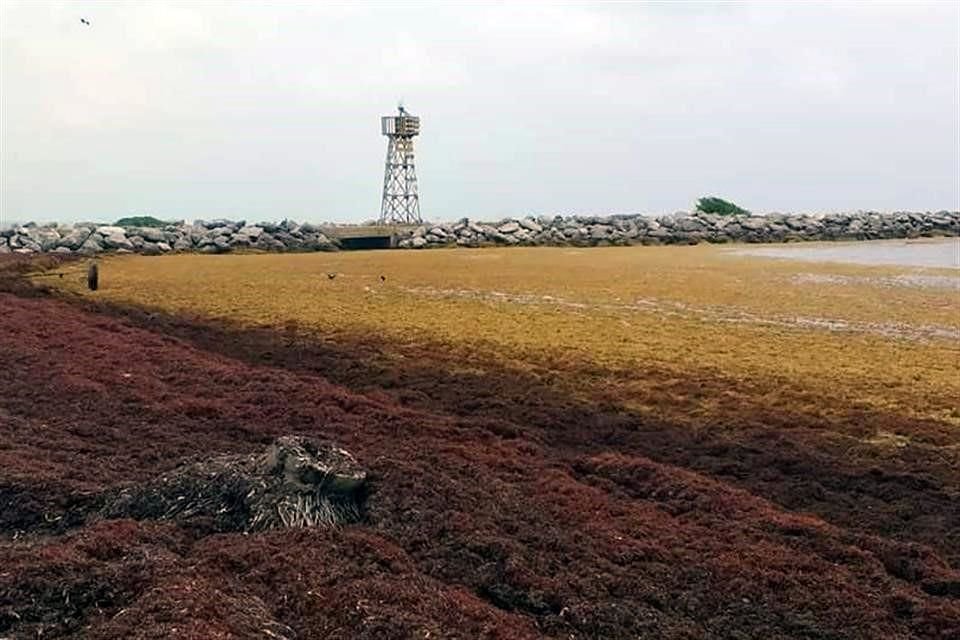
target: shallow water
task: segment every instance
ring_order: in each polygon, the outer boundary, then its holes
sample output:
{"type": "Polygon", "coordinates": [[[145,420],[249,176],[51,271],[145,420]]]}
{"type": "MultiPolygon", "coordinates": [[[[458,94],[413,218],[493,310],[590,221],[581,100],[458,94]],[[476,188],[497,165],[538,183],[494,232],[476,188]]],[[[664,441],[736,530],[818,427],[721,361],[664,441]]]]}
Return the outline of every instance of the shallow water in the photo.
{"type": "Polygon", "coordinates": [[[829,244],[797,244],[774,247],[762,247],[739,249],[734,252],[740,255],[747,255],[805,261],[851,263],[865,265],[887,265],[934,268],[951,268],[960,269],[960,238],[943,238],[945,239],[917,240],[838,242],[829,244]]]}

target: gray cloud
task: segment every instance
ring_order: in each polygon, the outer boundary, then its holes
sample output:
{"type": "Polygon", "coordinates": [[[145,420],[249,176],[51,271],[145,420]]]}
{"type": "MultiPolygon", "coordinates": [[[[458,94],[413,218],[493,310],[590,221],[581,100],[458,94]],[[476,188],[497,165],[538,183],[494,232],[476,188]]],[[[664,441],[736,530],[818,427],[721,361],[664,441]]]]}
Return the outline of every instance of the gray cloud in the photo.
{"type": "Polygon", "coordinates": [[[110,219],[134,213],[186,218],[223,216],[357,221],[377,216],[384,147],[377,118],[392,111],[399,97],[424,120],[417,157],[424,213],[432,219],[534,213],[666,211],[689,207],[697,196],[718,193],[755,210],[931,209],[960,207],[960,5],[851,3],[651,4],[314,5],[288,4],[5,2],[0,7],[0,218],[45,220],[110,219]]]}

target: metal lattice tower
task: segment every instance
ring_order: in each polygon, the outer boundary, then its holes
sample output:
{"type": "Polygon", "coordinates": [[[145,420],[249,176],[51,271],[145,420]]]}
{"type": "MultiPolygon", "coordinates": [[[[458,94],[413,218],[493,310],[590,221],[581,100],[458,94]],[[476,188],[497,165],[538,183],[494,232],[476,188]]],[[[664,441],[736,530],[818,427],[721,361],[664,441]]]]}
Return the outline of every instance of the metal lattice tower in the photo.
{"type": "Polygon", "coordinates": [[[381,210],[379,224],[421,224],[417,183],[415,169],[413,139],[420,131],[419,117],[408,114],[400,104],[397,116],[385,116],[381,118],[381,131],[388,139],[381,210]]]}

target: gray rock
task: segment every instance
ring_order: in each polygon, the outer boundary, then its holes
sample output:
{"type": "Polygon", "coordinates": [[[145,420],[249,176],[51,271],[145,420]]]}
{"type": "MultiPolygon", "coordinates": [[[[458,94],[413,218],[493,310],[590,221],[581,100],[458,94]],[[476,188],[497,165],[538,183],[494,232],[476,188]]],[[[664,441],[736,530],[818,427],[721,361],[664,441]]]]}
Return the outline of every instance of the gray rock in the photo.
{"type": "Polygon", "coordinates": [[[767,225],[765,218],[754,216],[749,217],[744,217],[738,221],[742,228],[751,231],[759,231],[764,230],[767,225]]]}
{"type": "Polygon", "coordinates": [[[258,239],[264,231],[263,227],[255,226],[245,226],[239,229],[237,233],[244,235],[254,241],[258,239]]]}
{"type": "Polygon", "coordinates": [[[595,224],[588,228],[589,237],[594,240],[606,240],[612,234],[612,227],[602,224],[595,224]]]}
{"type": "Polygon", "coordinates": [[[502,234],[507,234],[514,233],[520,229],[520,224],[515,221],[511,221],[503,224],[497,227],[497,231],[502,234]]]}
{"type": "Polygon", "coordinates": [[[187,251],[193,248],[194,244],[191,240],[189,235],[185,235],[178,238],[174,243],[172,249],[178,251],[187,251]]]}
{"type": "Polygon", "coordinates": [[[807,221],[805,217],[797,216],[792,216],[788,217],[785,217],[783,221],[784,225],[789,228],[796,231],[801,231],[805,229],[807,225],[807,221]]]}
{"type": "Polygon", "coordinates": [[[411,244],[412,248],[423,248],[427,246],[428,242],[423,236],[414,236],[411,240],[411,244]]]}
{"type": "Polygon", "coordinates": [[[53,228],[48,227],[38,229],[31,237],[36,243],[40,245],[42,251],[51,251],[58,246],[61,237],[58,231],[53,228]]]}
{"type": "Polygon", "coordinates": [[[83,227],[74,227],[69,233],[61,238],[57,246],[73,250],[78,250],[82,246],[86,239],[90,236],[92,232],[89,228],[83,227]]]}
{"type": "Polygon", "coordinates": [[[699,218],[691,217],[683,218],[677,220],[676,228],[677,228],[685,232],[698,232],[706,229],[706,225],[699,218]]]}
{"type": "Polygon", "coordinates": [[[108,249],[131,251],[132,252],[134,248],[133,243],[125,236],[121,228],[121,233],[113,233],[105,236],[102,241],[104,247],[108,249]]]}
{"type": "Polygon", "coordinates": [[[113,235],[122,235],[125,237],[126,230],[122,227],[116,226],[101,226],[96,228],[96,232],[105,237],[113,235]]]}
{"type": "Polygon", "coordinates": [[[304,244],[302,238],[293,235],[285,231],[279,231],[275,233],[273,237],[281,243],[287,249],[297,250],[303,248],[304,244]]]}
{"type": "Polygon", "coordinates": [[[537,233],[541,232],[543,228],[536,220],[531,217],[527,217],[519,221],[519,225],[525,229],[532,232],[537,233]]]}
{"type": "Polygon", "coordinates": [[[199,245],[206,239],[210,239],[210,243],[212,240],[208,230],[202,227],[191,227],[186,230],[192,244],[199,245]]]}
{"type": "Polygon", "coordinates": [[[80,253],[89,254],[98,253],[104,251],[104,246],[101,242],[101,236],[92,232],[82,244],[79,249],[80,253]]]}
{"type": "Polygon", "coordinates": [[[135,235],[142,237],[145,241],[153,243],[163,242],[167,240],[167,234],[162,229],[147,227],[141,227],[139,228],[130,228],[127,232],[128,236],[135,235]]]}
{"type": "Polygon", "coordinates": [[[257,247],[259,249],[270,251],[276,250],[277,251],[281,251],[285,249],[285,245],[269,233],[265,232],[258,238],[257,247]]]}
{"type": "MultiPolygon", "coordinates": [[[[22,253],[38,253],[42,252],[42,246],[31,238],[26,236],[17,236],[17,244],[15,251],[22,253]],[[21,249],[24,251],[19,251],[21,249]]],[[[11,242],[11,246],[13,247],[15,243],[11,242]]]]}
{"type": "Polygon", "coordinates": [[[336,250],[336,247],[328,237],[322,233],[318,232],[305,237],[304,240],[304,244],[305,248],[318,251],[323,251],[336,250]]]}

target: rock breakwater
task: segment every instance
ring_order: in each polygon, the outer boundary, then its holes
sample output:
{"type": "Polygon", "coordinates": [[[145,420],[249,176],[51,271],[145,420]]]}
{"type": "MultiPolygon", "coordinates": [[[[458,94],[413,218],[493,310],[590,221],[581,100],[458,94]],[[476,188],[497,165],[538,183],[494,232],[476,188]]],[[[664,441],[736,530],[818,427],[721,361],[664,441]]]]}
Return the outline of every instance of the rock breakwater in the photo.
{"type": "MultiPolygon", "coordinates": [[[[671,215],[557,216],[511,218],[490,224],[464,218],[454,223],[426,224],[396,233],[395,246],[402,248],[509,246],[598,246],[644,244],[747,243],[777,243],[797,241],[889,239],[960,235],[960,211],[878,213],[874,212],[836,213],[822,215],[780,214],[722,216],[714,214],[679,212],[671,215]]],[[[156,255],[173,252],[225,253],[240,250],[281,251],[335,251],[341,247],[334,230],[307,223],[302,224],[288,220],[279,223],[218,220],[171,224],[160,228],[100,225],[91,223],[37,225],[29,223],[0,230],[0,253],[67,253],[94,254],[108,252],[156,255]]]]}

